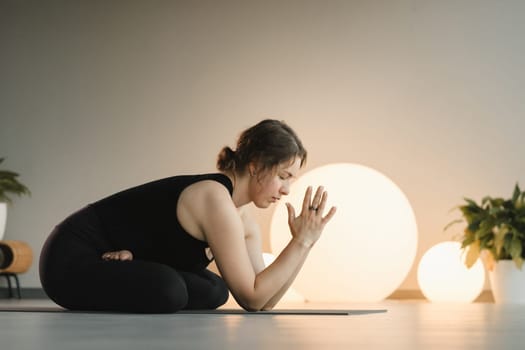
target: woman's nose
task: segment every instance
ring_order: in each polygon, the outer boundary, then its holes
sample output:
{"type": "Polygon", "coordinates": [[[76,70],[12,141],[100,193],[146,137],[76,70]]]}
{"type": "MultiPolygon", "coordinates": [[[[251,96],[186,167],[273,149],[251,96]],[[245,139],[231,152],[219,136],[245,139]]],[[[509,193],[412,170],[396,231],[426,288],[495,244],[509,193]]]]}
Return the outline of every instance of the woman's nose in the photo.
{"type": "Polygon", "coordinates": [[[289,193],[289,185],[288,183],[281,185],[280,193],[283,195],[288,195],[289,193]]]}

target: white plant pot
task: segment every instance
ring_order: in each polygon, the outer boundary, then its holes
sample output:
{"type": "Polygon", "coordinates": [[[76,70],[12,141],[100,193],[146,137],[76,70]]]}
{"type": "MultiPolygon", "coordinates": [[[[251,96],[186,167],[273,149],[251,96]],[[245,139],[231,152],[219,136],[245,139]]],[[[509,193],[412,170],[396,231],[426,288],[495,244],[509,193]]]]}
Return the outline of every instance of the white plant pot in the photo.
{"type": "Polygon", "coordinates": [[[493,271],[489,271],[489,277],[492,290],[495,301],[498,304],[525,304],[525,267],[521,270],[516,267],[515,263],[511,260],[499,260],[494,266],[493,271]]]}
{"type": "Polygon", "coordinates": [[[7,203],[3,202],[0,202],[0,240],[2,240],[4,236],[7,218],[7,203]]]}

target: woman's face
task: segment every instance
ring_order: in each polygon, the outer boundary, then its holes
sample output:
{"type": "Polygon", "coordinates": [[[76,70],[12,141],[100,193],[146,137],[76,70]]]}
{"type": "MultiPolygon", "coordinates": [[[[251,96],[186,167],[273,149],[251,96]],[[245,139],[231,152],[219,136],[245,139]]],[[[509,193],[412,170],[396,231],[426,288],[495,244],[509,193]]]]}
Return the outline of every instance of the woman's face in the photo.
{"type": "Polygon", "coordinates": [[[285,162],[280,164],[275,168],[259,175],[252,176],[251,194],[251,198],[255,206],[259,208],[266,208],[281,199],[281,197],[289,194],[291,181],[295,179],[300,169],[301,160],[297,157],[291,162],[285,162]]]}

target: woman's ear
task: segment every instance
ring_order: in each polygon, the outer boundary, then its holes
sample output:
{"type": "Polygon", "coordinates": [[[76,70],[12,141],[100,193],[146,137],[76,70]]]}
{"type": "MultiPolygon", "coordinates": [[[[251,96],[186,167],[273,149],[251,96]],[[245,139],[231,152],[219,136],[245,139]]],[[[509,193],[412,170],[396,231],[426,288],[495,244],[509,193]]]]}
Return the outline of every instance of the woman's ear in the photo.
{"type": "Polygon", "coordinates": [[[248,168],[250,176],[252,177],[256,175],[256,167],[254,163],[249,163],[248,168]]]}

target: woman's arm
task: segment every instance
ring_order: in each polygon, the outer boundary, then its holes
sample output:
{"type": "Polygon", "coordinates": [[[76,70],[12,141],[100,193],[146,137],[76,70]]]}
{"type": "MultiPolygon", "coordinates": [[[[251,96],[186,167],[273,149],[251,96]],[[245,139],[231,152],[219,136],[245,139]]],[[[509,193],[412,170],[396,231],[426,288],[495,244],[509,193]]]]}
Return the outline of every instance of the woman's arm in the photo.
{"type": "Polygon", "coordinates": [[[302,267],[306,259],[306,255],[305,258],[296,269],[285,284],[267,303],[262,309],[263,310],[270,310],[274,308],[288,290],[292,284],[302,267]]]}
{"type": "Polygon", "coordinates": [[[289,222],[292,233],[292,238],[286,247],[271,265],[258,273],[253,268],[246,246],[242,221],[226,190],[216,188],[206,191],[207,195],[197,218],[214,255],[216,263],[233,296],[242,307],[248,310],[260,310],[289,283],[298,272],[314,242],[318,239],[324,226],[335,212],[333,207],[326,216],[322,218],[322,214],[326,201],[326,196],[322,190],[318,190],[312,201],[311,198],[312,188],[307,189],[300,216],[296,217],[292,207],[288,205],[289,215],[289,222]],[[314,211],[308,209],[312,202],[319,204],[319,211],[314,211]]]}
{"type": "MultiPolygon", "coordinates": [[[[246,210],[242,210],[241,215],[245,232],[246,247],[254,270],[257,275],[260,272],[265,269],[265,263],[263,257],[261,233],[260,227],[257,223],[246,210]]],[[[265,310],[271,310],[280,300],[289,288],[303,265],[302,262],[296,269],[285,284],[269,301],[262,309],[265,310]]]]}
{"type": "Polygon", "coordinates": [[[260,228],[258,224],[247,209],[249,208],[242,208],[240,212],[241,219],[243,223],[246,248],[253,268],[256,274],[260,273],[265,267],[265,263],[263,258],[262,245],[262,237],[260,228]]]}

